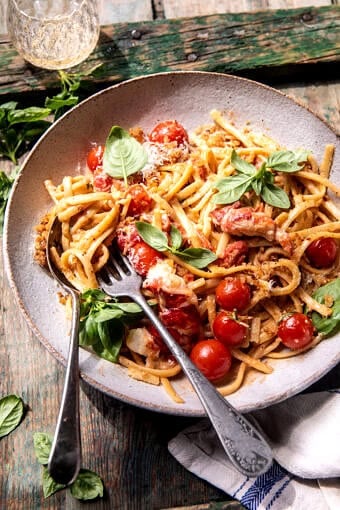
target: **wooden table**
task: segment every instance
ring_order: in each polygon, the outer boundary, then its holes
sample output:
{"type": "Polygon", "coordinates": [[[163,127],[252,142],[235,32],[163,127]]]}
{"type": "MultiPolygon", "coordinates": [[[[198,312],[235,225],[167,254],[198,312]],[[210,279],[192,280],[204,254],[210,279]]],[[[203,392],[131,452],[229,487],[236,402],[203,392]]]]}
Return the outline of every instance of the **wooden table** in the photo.
{"type": "MultiPolygon", "coordinates": [[[[25,419],[14,432],[0,441],[0,509],[41,509],[166,509],[182,507],[199,508],[241,508],[237,503],[232,503],[227,495],[186,471],[167,451],[167,441],[194,420],[162,415],[132,407],[110,398],[82,382],[81,387],[81,404],[83,455],[83,465],[99,474],[105,483],[105,498],[84,504],[72,498],[64,491],[44,500],[41,487],[41,468],[35,459],[32,435],[36,431],[54,432],[65,370],[38,342],[19,313],[8,285],[0,262],[0,304],[1,308],[0,323],[0,396],[11,393],[20,394],[27,406],[25,419]]],[[[137,74],[165,69],[195,69],[216,70],[254,77],[292,95],[331,124],[335,130],[340,131],[340,99],[339,66],[340,54],[339,9],[336,1],[280,0],[159,0],[152,2],[148,0],[99,0],[100,18],[103,25],[100,50],[119,43],[127,60],[135,58],[142,66],[129,67],[129,73],[112,59],[108,62],[105,53],[95,52],[93,59],[104,59],[104,71],[91,83],[95,90],[137,74]],[[148,49],[155,44],[162,44],[164,34],[170,35],[169,44],[176,44],[183,50],[171,56],[163,47],[162,60],[152,63],[148,58],[148,49]],[[218,50],[209,39],[211,32],[222,26],[226,29],[239,25],[238,32],[218,50]],[[205,44],[194,44],[190,38],[190,30],[204,26],[205,44]],[[186,16],[202,16],[198,19],[177,19],[186,16]],[[291,32],[281,24],[290,22],[291,32]],[[254,27],[251,38],[244,36],[254,27]],[[131,40],[132,30],[136,30],[135,35],[131,40]]],[[[0,103],[16,98],[27,104],[42,97],[55,83],[54,74],[32,69],[15,53],[6,35],[5,19],[6,1],[2,1],[0,8],[0,54],[0,103]]],[[[315,387],[320,388],[337,383],[339,367],[315,387]]],[[[10,165],[2,160],[0,169],[9,169],[10,165]]]]}

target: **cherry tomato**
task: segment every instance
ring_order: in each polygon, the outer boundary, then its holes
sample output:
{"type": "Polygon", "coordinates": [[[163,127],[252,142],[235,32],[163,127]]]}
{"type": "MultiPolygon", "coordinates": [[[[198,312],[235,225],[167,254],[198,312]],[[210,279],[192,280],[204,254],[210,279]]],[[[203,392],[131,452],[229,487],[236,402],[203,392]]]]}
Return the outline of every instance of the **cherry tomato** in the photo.
{"type": "Polygon", "coordinates": [[[231,311],[235,310],[239,311],[243,311],[249,304],[251,299],[251,293],[250,286],[245,282],[238,278],[226,278],[217,285],[216,291],[216,300],[219,305],[226,310],[231,311]]]}
{"type": "Polygon", "coordinates": [[[231,347],[236,347],[242,344],[243,340],[245,339],[247,330],[246,326],[235,320],[225,311],[220,311],[216,316],[213,322],[213,327],[212,325],[213,332],[216,338],[224,344],[231,347]]]}
{"type": "Polygon", "coordinates": [[[186,131],[182,125],[175,120],[169,120],[167,121],[161,122],[154,127],[149,136],[149,139],[154,142],[161,143],[173,142],[175,141],[179,144],[183,144],[183,142],[188,142],[188,135],[186,131]]]}
{"type": "Polygon", "coordinates": [[[161,258],[161,254],[143,241],[140,241],[133,245],[128,252],[128,256],[131,263],[135,269],[140,275],[145,276],[151,267],[158,262],[161,258]]]}
{"type": "Polygon", "coordinates": [[[312,266],[319,268],[327,268],[332,266],[336,260],[338,253],[339,247],[337,241],[334,239],[329,237],[327,238],[321,238],[317,239],[310,244],[306,250],[306,254],[312,266]]]}
{"type": "Polygon", "coordinates": [[[278,331],[278,335],[284,345],[293,350],[302,348],[308,345],[313,340],[314,328],[312,321],[304,314],[296,312],[283,318],[279,325],[278,331]]]}
{"type": "Polygon", "coordinates": [[[93,147],[89,152],[87,156],[87,165],[89,169],[93,172],[95,171],[97,167],[102,165],[103,155],[104,151],[104,147],[100,145],[93,147]]]}
{"type": "Polygon", "coordinates": [[[93,184],[95,191],[109,192],[110,191],[113,183],[113,178],[107,174],[105,173],[99,173],[95,175],[93,180],[93,184]]]}
{"type": "Polygon", "coordinates": [[[143,186],[139,184],[136,184],[129,187],[129,195],[131,196],[131,200],[128,209],[127,215],[132,216],[140,215],[143,212],[148,212],[152,203],[152,199],[147,192],[143,186]]]}
{"type": "Polygon", "coordinates": [[[205,376],[205,377],[211,381],[216,381],[226,375],[230,369],[232,361],[232,357],[228,348],[218,340],[214,339],[210,339],[208,340],[201,340],[194,346],[190,354],[190,357],[192,361],[205,376]]]}

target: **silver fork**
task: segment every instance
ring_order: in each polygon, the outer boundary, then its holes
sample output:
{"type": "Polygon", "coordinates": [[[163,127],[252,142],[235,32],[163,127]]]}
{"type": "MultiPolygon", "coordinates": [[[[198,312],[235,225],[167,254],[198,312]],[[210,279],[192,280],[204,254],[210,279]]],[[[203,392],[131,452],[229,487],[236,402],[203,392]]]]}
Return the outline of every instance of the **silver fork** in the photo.
{"type": "Polygon", "coordinates": [[[145,314],[158,330],[167,346],[176,358],[195,390],[228,457],[234,466],[242,473],[247,476],[254,477],[267,471],[272,463],[272,451],[258,430],[231,405],[216,389],[197,368],[164,326],[147,302],[141,292],[142,278],[137,274],[127,258],[119,253],[110,256],[110,261],[98,279],[101,289],[108,295],[112,297],[129,297],[141,307],[145,314]]]}

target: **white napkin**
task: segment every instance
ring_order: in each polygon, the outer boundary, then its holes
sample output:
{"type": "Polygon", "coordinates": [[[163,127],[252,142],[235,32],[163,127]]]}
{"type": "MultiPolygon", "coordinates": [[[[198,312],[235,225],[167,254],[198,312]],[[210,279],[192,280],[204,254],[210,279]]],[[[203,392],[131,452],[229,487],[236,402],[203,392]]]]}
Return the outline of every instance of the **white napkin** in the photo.
{"type": "Polygon", "coordinates": [[[251,413],[248,418],[256,422],[272,448],[275,460],[270,469],[264,474],[256,478],[245,477],[232,466],[219,442],[208,420],[204,419],[183,431],[170,441],[168,447],[170,452],[185,468],[214,485],[242,503],[245,508],[251,510],[340,510],[340,389],[314,393],[302,394],[274,406],[251,413]]]}

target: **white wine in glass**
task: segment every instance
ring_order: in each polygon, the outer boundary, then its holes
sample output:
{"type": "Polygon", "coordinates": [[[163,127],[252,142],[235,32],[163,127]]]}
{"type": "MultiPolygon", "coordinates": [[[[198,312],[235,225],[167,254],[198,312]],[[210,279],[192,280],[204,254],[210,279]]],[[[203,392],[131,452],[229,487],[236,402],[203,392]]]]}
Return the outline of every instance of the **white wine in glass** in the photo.
{"type": "Polygon", "coordinates": [[[8,8],[7,15],[8,31],[13,44],[21,56],[27,61],[36,66],[47,69],[66,69],[78,64],[87,58],[96,46],[100,30],[96,0],[8,0],[8,8]]]}

